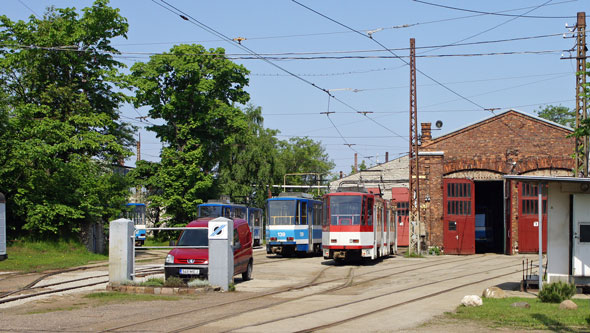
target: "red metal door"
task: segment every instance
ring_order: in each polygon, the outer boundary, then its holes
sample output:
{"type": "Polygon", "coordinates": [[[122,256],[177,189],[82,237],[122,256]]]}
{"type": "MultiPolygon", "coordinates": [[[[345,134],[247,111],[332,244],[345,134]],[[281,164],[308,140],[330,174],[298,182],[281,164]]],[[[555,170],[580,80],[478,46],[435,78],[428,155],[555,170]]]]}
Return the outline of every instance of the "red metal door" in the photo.
{"type": "MultiPolygon", "coordinates": [[[[538,186],[533,184],[524,183],[520,183],[519,188],[519,198],[518,235],[518,248],[520,253],[538,253],[539,249],[538,234],[538,186]]],[[[547,238],[547,196],[543,195],[542,200],[543,212],[542,210],[543,236],[543,252],[546,252],[547,238]]]]}
{"type": "Polygon", "coordinates": [[[409,246],[409,192],[408,188],[392,188],[392,198],[394,201],[396,206],[397,218],[396,222],[397,224],[397,246],[409,246]]]}
{"type": "Polygon", "coordinates": [[[443,237],[445,254],[475,254],[475,215],[474,182],[467,179],[443,179],[444,210],[443,237]]]}

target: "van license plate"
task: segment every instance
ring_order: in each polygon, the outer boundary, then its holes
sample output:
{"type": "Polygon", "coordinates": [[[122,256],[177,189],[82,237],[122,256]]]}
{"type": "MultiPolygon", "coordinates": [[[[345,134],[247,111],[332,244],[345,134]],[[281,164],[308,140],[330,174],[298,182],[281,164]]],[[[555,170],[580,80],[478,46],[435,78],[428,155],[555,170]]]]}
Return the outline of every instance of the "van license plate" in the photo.
{"type": "Polygon", "coordinates": [[[198,269],[180,269],[180,274],[189,275],[198,275],[200,272],[200,270],[198,269]]]}

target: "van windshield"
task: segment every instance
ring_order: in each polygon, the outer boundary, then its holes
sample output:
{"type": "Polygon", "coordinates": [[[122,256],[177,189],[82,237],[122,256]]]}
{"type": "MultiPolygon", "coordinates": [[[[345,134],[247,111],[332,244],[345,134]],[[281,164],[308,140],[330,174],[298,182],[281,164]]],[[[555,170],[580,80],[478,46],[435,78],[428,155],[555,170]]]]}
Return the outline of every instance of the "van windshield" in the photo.
{"type": "Polygon", "coordinates": [[[193,230],[184,230],[181,235],[177,245],[180,246],[208,246],[208,234],[207,229],[197,229],[193,230]]]}

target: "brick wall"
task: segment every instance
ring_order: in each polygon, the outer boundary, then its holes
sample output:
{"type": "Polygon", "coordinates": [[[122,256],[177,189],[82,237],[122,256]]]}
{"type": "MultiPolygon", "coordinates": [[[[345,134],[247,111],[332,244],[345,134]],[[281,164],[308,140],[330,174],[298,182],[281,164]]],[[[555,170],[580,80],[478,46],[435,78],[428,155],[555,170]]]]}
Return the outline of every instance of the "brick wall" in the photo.
{"type": "MultiPolygon", "coordinates": [[[[424,224],[427,229],[427,240],[431,246],[443,246],[443,197],[442,178],[447,177],[454,178],[453,173],[465,175],[467,171],[477,171],[494,175],[493,180],[502,174],[521,174],[530,173],[536,170],[561,170],[562,173],[572,169],[574,165],[572,155],[575,140],[566,137],[572,131],[515,111],[509,111],[503,114],[483,121],[423,144],[420,152],[443,152],[444,156],[420,156],[421,198],[424,224]],[[431,198],[429,203],[423,202],[426,194],[431,198]]],[[[516,183],[511,184],[510,220],[511,244],[507,245],[515,249],[518,243],[518,191],[516,183]]]]}

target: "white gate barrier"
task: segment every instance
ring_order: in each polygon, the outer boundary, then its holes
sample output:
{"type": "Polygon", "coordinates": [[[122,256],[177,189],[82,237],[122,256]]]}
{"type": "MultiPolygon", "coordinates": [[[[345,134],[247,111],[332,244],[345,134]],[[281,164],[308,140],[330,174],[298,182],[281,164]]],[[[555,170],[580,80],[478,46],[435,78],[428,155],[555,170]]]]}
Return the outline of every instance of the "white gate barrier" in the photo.
{"type": "Polygon", "coordinates": [[[208,279],[210,284],[218,286],[227,291],[231,282],[233,282],[233,250],[232,246],[233,240],[233,220],[221,217],[209,221],[209,228],[166,227],[158,228],[140,228],[136,229],[132,220],[122,218],[110,222],[109,235],[109,279],[110,283],[122,283],[126,281],[132,281],[135,276],[135,248],[148,249],[162,249],[185,248],[194,249],[205,248],[209,248],[208,267],[208,279]],[[135,247],[135,234],[138,229],[145,230],[157,230],[161,231],[168,230],[189,230],[204,229],[208,230],[208,246],[149,246],[135,247]]]}

